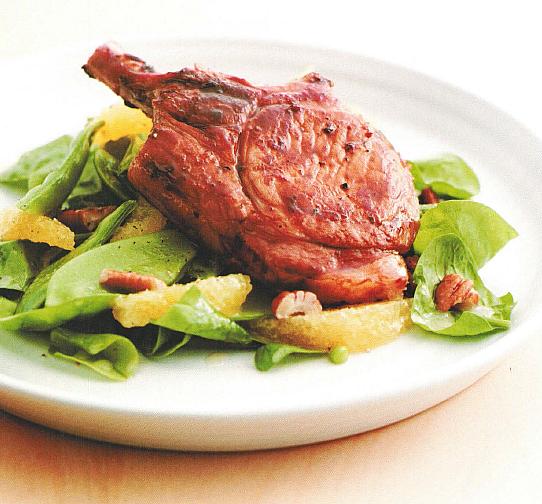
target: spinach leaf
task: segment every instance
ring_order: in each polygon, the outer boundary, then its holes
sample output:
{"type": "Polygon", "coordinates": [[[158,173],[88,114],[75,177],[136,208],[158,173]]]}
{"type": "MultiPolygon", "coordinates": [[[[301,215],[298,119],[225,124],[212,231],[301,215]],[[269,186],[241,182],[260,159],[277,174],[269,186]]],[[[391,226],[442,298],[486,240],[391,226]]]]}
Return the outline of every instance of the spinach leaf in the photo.
{"type": "Polygon", "coordinates": [[[38,185],[29,190],[16,204],[18,209],[38,215],[49,215],[55,213],[59,209],[78,183],[88,158],[91,144],[92,137],[97,129],[103,125],[103,121],[89,120],[83,129],[70,144],[67,154],[58,168],[53,171],[38,185]]]}
{"type": "Polygon", "coordinates": [[[50,353],[55,356],[77,362],[113,380],[122,380],[132,375],[136,368],[139,361],[139,354],[133,343],[127,338],[119,335],[107,333],[103,334],[94,334],[75,331],[64,328],[57,328],[52,331],[50,338],[51,344],[50,353]]]}
{"type": "Polygon", "coordinates": [[[112,193],[107,186],[103,184],[97,170],[98,158],[102,150],[97,147],[93,146],[90,151],[81,175],[78,182],[62,206],[63,209],[80,208],[91,206],[103,206],[117,203],[118,200],[115,194],[112,193]]]}
{"type": "Polygon", "coordinates": [[[130,136],[130,143],[127,148],[120,163],[117,171],[118,175],[125,175],[129,167],[133,160],[139,152],[141,148],[147,139],[147,135],[141,134],[130,136]]]}
{"type": "Polygon", "coordinates": [[[446,234],[433,239],[425,249],[418,262],[413,275],[417,287],[414,296],[411,316],[414,323],[427,330],[435,333],[456,336],[471,336],[485,333],[498,329],[508,328],[510,324],[510,314],[514,304],[511,294],[507,294],[499,298],[495,296],[487,289],[478,275],[476,264],[468,248],[458,236],[451,234],[446,234]],[[441,312],[437,310],[434,300],[434,291],[445,275],[454,273],[471,280],[480,297],[479,305],[471,310],[459,312],[455,311],[441,312]]]}
{"type": "Polygon", "coordinates": [[[146,135],[133,135],[129,137],[123,137],[123,139],[129,142],[119,162],[113,155],[103,148],[96,151],[95,160],[96,170],[104,185],[121,200],[132,199],[137,195],[127,178],[127,172],[129,167],[133,160],[139,152],[146,139],[146,135]]]}
{"type": "Polygon", "coordinates": [[[426,212],[437,207],[438,205],[438,203],[435,203],[431,204],[420,204],[419,207],[420,211],[420,215],[422,215],[426,212]]]}
{"type": "Polygon", "coordinates": [[[460,157],[453,154],[443,154],[441,157],[432,159],[416,161],[409,161],[411,167],[411,171],[416,189],[421,190],[428,186],[437,194],[458,199],[467,199],[479,193],[480,187],[479,182],[477,177],[470,167],[460,157]]]}
{"type": "Polygon", "coordinates": [[[46,299],[46,295],[49,282],[54,273],[70,261],[86,252],[102,245],[109,240],[118,227],[120,226],[136,207],[136,202],[131,200],[122,204],[113,212],[102,220],[94,232],[82,243],[78,245],[75,249],[43,269],[39,273],[28,287],[21,298],[17,307],[17,312],[22,312],[41,307],[46,299]]]}
{"type": "Polygon", "coordinates": [[[249,343],[251,338],[244,328],[215,310],[211,306],[205,299],[198,288],[195,286],[189,289],[187,293],[160,318],[152,322],[153,324],[187,334],[199,336],[206,339],[236,343],[249,343]]]}
{"type": "Polygon", "coordinates": [[[261,371],[267,371],[279,363],[289,355],[296,353],[313,354],[317,354],[328,353],[322,350],[307,349],[291,345],[276,343],[268,343],[258,348],[255,354],[254,360],[256,368],[261,371]]]}
{"type": "Polygon", "coordinates": [[[24,330],[37,331],[45,331],[59,326],[71,320],[81,317],[87,317],[101,312],[111,307],[117,295],[108,293],[70,300],[64,303],[49,307],[18,313],[0,318],[0,329],[12,331],[24,330]]]}
{"type": "Polygon", "coordinates": [[[17,302],[2,296],[0,296],[0,318],[6,317],[12,315],[14,312],[16,308],[17,304],[17,302]]]}
{"type": "Polygon", "coordinates": [[[163,327],[158,327],[152,348],[145,352],[145,355],[151,357],[160,358],[168,356],[172,354],[185,345],[191,340],[192,336],[181,332],[176,331],[163,327]]]}
{"type": "Polygon", "coordinates": [[[420,228],[414,242],[414,249],[417,254],[423,253],[432,241],[437,237],[451,233],[457,235],[463,242],[470,252],[477,268],[481,267],[499,251],[510,239],[515,238],[518,234],[499,214],[490,208],[480,203],[469,201],[446,201],[438,204],[435,208],[427,210],[421,217],[420,228]]]}
{"type": "Polygon", "coordinates": [[[178,277],[180,272],[195,254],[195,248],[188,240],[175,230],[162,231],[118,241],[95,248],[80,255],[65,264],[54,273],[49,282],[46,299],[46,306],[56,305],[70,300],[107,292],[99,284],[99,277],[102,270],[107,268],[153,275],[170,285],[178,277]]]}
{"type": "Polygon", "coordinates": [[[18,192],[24,193],[33,186],[29,186],[29,179],[34,174],[39,172],[44,174],[42,180],[51,172],[58,168],[66,156],[72,139],[70,135],[64,135],[44,145],[27,152],[21,156],[17,162],[7,171],[0,175],[0,184],[5,185],[18,192]]]}
{"type": "Polygon", "coordinates": [[[266,371],[284,360],[288,356],[294,354],[328,354],[329,360],[335,364],[342,364],[348,360],[349,354],[349,349],[345,346],[337,346],[332,348],[328,351],[324,350],[309,349],[287,344],[277,343],[267,343],[258,348],[255,354],[254,360],[256,368],[261,371],[266,371]]]}
{"type": "Polygon", "coordinates": [[[39,262],[36,255],[36,247],[28,241],[12,241],[0,242],[0,288],[19,291],[24,291],[37,273],[39,269],[39,262]]]}
{"type": "Polygon", "coordinates": [[[122,201],[137,197],[132,189],[130,184],[126,181],[121,179],[118,174],[118,161],[105,150],[97,150],[94,157],[96,171],[103,184],[122,201]]]}

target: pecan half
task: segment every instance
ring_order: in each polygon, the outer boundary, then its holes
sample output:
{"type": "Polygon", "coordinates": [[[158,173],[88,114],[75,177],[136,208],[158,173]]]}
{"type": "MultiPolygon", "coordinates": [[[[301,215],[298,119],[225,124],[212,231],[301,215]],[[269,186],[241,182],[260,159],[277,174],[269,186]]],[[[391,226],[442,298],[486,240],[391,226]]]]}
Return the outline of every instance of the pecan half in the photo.
{"type": "Polygon", "coordinates": [[[473,287],[473,281],[464,278],[458,274],[448,274],[440,282],[435,291],[435,303],[438,310],[442,312],[449,311],[453,306],[460,310],[465,310],[478,304],[479,300],[479,294],[473,287]]]}
{"type": "Polygon", "coordinates": [[[303,315],[321,312],[322,310],[322,306],[316,295],[310,291],[284,291],[274,298],[271,308],[274,315],[277,319],[282,319],[297,315],[303,315]]]}
{"type": "Polygon", "coordinates": [[[440,199],[434,191],[429,187],[425,187],[421,192],[420,197],[420,202],[423,204],[435,204],[440,202],[440,199]]]}
{"type": "Polygon", "coordinates": [[[159,290],[165,288],[166,284],[162,280],[150,275],[142,275],[137,273],[108,269],[104,269],[101,273],[99,279],[99,284],[108,291],[119,293],[134,293],[146,290],[159,290]]]}
{"type": "Polygon", "coordinates": [[[94,231],[98,225],[105,217],[113,212],[116,208],[116,206],[104,206],[100,207],[91,207],[73,210],[73,209],[61,211],[57,216],[57,220],[61,222],[77,233],[82,233],[94,231]]]}

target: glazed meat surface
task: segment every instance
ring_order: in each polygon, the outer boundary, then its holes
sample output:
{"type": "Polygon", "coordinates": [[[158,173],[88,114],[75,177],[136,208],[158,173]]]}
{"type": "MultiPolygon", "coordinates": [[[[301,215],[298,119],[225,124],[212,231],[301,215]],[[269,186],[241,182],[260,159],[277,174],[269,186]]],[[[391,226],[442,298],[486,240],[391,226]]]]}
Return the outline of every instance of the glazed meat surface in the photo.
{"type": "Polygon", "coordinates": [[[135,187],[181,229],[206,246],[230,259],[232,265],[260,280],[280,287],[295,286],[314,291],[321,301],[328,304],[364,302],[400,298],[407,282],[407,271],[401,255],[410,248],[418,227],[419,208],[410,173],[406,165],[381,132],[371,127],[360,117],[342,109],[331,93],[332,83],[314,72],[284,86],[256,87],[243,79],[196,68],[186,68],[177,72],[158,73],[136,57],[118,52],[108,46],[100,46],[83,68],[89,75],[102,81],[130,105],[142,109],[153,121],[153,130],[129,170],[129,179],[135,187]]]}

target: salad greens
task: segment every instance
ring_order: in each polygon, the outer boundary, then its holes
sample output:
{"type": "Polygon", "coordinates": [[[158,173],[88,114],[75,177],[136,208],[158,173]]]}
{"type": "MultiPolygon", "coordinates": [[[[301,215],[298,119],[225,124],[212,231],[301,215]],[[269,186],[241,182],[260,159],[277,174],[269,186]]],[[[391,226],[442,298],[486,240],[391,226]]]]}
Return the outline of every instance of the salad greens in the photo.
{"type": "Polygon", "coordinates": [[[158,327],[156,333],[155,337],[149,349],[142,348],[142,352],[149,357],[159,358],[166,357],[173,354],[179,349],[189,343],[192,337],[191,335],[176,331],[163,327],[158,327]]]}
{"type": "Polygon", "coordinates": [[[414,274],[414,281],[416,285],[411,315],[413,322],[425,329],[435,333],[456,336],[468,336],[481,334],[510,326],[510,314],[515,302],[510,294],[497,298],[484,285],[477,272],[477,266],[468,248],[458,236],[453,234],[445,234],[437,237],[431,241],[418,261],[414,274]],[[437,310],[433,297],[436,287],[447,274],[459,274],[465,279],[471,279],[480,298],[479,305],[470,310],[441,312],[437,310]]]}
{"type": "Polygon", "coordinates": [[[30,151],[22,155],[16,163],[5,172],[0,175],[0,183],[18,192],[23,194],[36,185],[35,183],[31,183],[30,179],[34,177],[43,179],[51,172],[58,168],[66,156],[70,145],[72,141],[72,137],[68,135],[64,135],[44,145],[30,151]]]}
{"type": "Polygon", "coordinates": [[[463,159],[456,155],[447,153],[438,158],[415,161],[409,161],[414,182],[415,188],[420,191],[429,186],[434,192],[442,196],[458,199],[467,199],[479,193],[480,187],[478,179],[472,170],[463,159]]]}
{"type": "Polygon", "coordinates": [[[115,202],[115,197],[105,188],[97,171],[97,163],[96,158],[101,149],[91,147],[89,154],[78,182],[62,205],[62,209],[72,209],[111,204],[115,202]]]}
{"type": "MultiPolygon", "coordinates": [[[[69,253],[21,240],[0,242],[0,330],[45,332],[49,334],[51,354],[87,367],[110,379],[121,380],[131,376],[137,367],[141,354],[149,358],[169,356],[196,338],[202,338],[220,344],[248,346],[258,344],[254,359],[257,370],[267,371],[293,354],[328,354],[330,360],[337,364],[347,361],[349,348],[342,346],[324,351],[265,341],[249,334],[243,325],[244,321],[269,316],[272,295],[262,288],[251,294],[238,313],[228,316],[215,309],[195,284],[161,316],[144,327],[126,328],[113,319],[111,309],[123,294],[109,292],[100,286],[99,277],[104,268],[151,275],[169,284],[180,281],[184,283],[220,276],[223,267],[221,259],[197,248],[177,230],[169,229],[112,242],[110,238],[136,207],[137,193],[128,181],[127,170],[146,139],[145,134],[130,135],[108,143],[103,147],[92,144],[93,135],[102,123],[92,119],[75,138],[66,135],[24,154],[0,179],[0,183],[13,190],[25,193],[17,205],[21,210],[54,217],[61,209],[116,204],[116,209],[101,221],[95,231],[78,239],[78,246],[69,253]]],[[[498,298],[486,288],[477,271],[518,233],[494,211],[481,203],[465,200],[479,193],[479,181],[470,167],[458,156],[446,153],[441,158],[410,162],[415,188],[420,191],[427,187],[448,200],[435,204],[421,205],[420,227],[411,252],[420,255],[412,277],[415,287],[411,316],[415,324],[433,333],[455,336],[481,335],[509,327],[514,301],[510,293],[498,298]],[[455,274],[472,281],[480,300],[478,306],[460,311],[456,306],[446,312],[438,311],[434,299],[435,291],[444,276],[455,274]]]]}
{"type": "Polygon", "coordinates": [[[517,236],[517,232],[492,209],[480,203],[469,201],[446,201],[438,204],[435,208],[427,210],[421,217],[420,228],[414,242],[414,249],[416,253],[423,253],[434,238],[451,233],[459,237],[470,251],[476,265],[479,269],[490,259],[511,239],[517,236]]]}
{"type": "Polygon", "coordinates": [[[0,318],[0,329],[12,331],[24,330],[35,331],[45,331],[62,325],[67,322],[78,318],[91,316],[111,308],[116,296],[115,294],[103,294],[73,299],[58,305],[17,313],[0,318]]]}
{"type": "Polygon", "coordinates": [[[135,193],[125,184],[120,180],[118,170],[119,161],[106,151],[101,149],[95,151],[94,160],[95,167],[97,174],[105,186],[121,200],[135,199],[136,197],[135,193]]]}
{"type": "Polygon", "coordinates": [[[132,375],[136,368],[139,361],[138,351],[134,344],[126,337],[115,334],[103,334],[85,333],[62,328],[53,329],[50,336],[51,344],[50,352],[55,356],[64,358],[86,366],[110,379],[122,380],[132,375]]]}
{"type": "Polygon", "coordinates": [[[17,302],[2,296],[0,296],[0,318],[8,316],[13,314],[16,308],[17,304],[17,302]]]}
{"type": "Polygon", "coordinates": [[[103,244],[108,241],[116,230],[133,211],[136,205],[135,201],[127,201],[121,205],[101,222],[96,229],[86,240],[73,250],[41,271],[26,290],[21,298],[17,307],[17,312],[22,312],[41,307],[45,303],[47,289],[51,278],[56,271],[73,259],[103,244]]]}
{"type": "Polygon", "coordinates": [[[207,339],[232,343],[248,344],[253,340],[245,329],[229,318],[217,312],[204,298],[198,288],[194,286],[189,289],[179,302],[175,304],[161,317],[153,322],[153,324],[175,331],[186,333],[207,339]]]}
{"type": "Polygon", "coordinates": [[[130,137],[130,141],[126,150],[119,164],[118,170],[117,174],[121,177],[125,177],[129,167],[133,160],[139,152],[144,143],[146,139],[146,135],[138,134],[130,137]]]}
{"type": "Polygon", "coordinates": [[[107,294],[106,290],[99,285],[98,281],[101,271],[108,268],[123,271],[133,271],[143,274],[151,274],[168,284],[173,283],[178,277],[182,270],[195,254],[195,248],[188,240],[175,230],[166,230],[158,232],[126,239],[107,244],[93,249],[76,257],[59,268],[50,279],[45,302],[46,306],[57,305],[72,299],[88,296],[107,294]]]}
{"type": "Polygon", "coordinates": [[[34,244],[22,241],[7,241],[5,242],[0,242],[0,289],[5,289],[19,291],[24,291],[30,283],[39,270],[38,247],[34,244]]]}
{"type": "Polygon", "coordinates": [[[47,175],[43,182],[29,190],[16,204],[19,209],[29,212],[44,215],[48,215],[58,210],[77,184],[83,171],[89,152],[92,135],[104,123],[99,121],[90,121],[83,130],[71,143],[67,155],[59,167],[47,175]]]}
{"type": "Polygon", "coordinates": [[[348,360],[349,354],[347,347],[343,346],[333,347],[330,351],[310,349],[281,343],[267,343],[258,348],[255,354],[255,365],[258,370],[263,371],[267,371],[284,360],[288,356],[294,354],[323,354],[327,353],[331,362],[335,364],[342,364],[348,360]]]}
{"type": "Polygon", "coordinates": [[[260,346],[255,353],[254,359],[256,368],[261,371],[266,371],[283,361],[288,356],[295,353],[312,354],[320,354],[325,352],[320,350],[308,349],[286,344],[276,343],[270,343],[260,346]]]}

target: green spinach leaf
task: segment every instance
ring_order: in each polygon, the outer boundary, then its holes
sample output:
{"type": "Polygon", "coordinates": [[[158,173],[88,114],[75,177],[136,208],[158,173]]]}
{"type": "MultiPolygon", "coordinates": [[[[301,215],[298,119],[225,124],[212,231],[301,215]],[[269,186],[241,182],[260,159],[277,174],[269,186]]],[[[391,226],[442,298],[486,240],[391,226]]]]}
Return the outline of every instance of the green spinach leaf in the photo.
{"type": "Polygon", "coordinates": [[[101,206],[115,204],[119,201],[116,195],[111,192],[107,186],[103,184],[97,170],[97,159],[102,150],[94,146],[90,149],[90,152],[78,182],[62,206],[63,209],[82,208],[92,206],[101,206]]]}
{"type": "Polygon", "coordinates": [[[37,257],[35,244],[24,241],[12,241],[0,242],[0,288],[19,291],[24,291],[37,273],[39,269],[39,261],[37,257]]]}
{"type": "Polygon", "coordinates": [[[349,354],[349,349],[345,346],[338,346],[331,348],[329,352],[324,350],[309,349],[287,344],[277,343],[266,343],[257,349],[254,359],[256,368],[261,371],[267,371],[284,360],[288,356],[294,354],[328,354],[329,360],[335,364],[343,364],[348,360],[349,354]]]}
{"type": "Polygon", "coordinates": [[[86,252],[102,245],[109,240],[115,231],[135,209],[136,205],[135,201],[130,200],[123,203],[113,212],[102,220],[96,229],[88,238],[67,254],[43,269],[39,273],[28,287],[19,302],[17,308],[17,312],[23,312],[41,307],[45,302],[48,285],[53,274],[70,261],[86,252]]]}
{"type": "Polygon", "coordinates": [[[119,164],[118,171],[117,170],[118,175],[124,175],[128,170],[130,165],[135,157],[136,157],[147,138],[147,135],[141,134],[137,135],[130,136],[130,142],[127,149],[124,154],[122,159],[119,164]]]}
{"type": "Polygon", "coordinates": [[[261,371],[267,371],[282,361],[288,356],[295,353],[312,354],[322,354],[327,352],[321,350],[307,349],[291,345],[276,343],[270,343],[260,346],[255,353],[254,361],[257,369],[261,371]]]}
{"type": "Polygon", "coordinates": [[[183,296],[181,300],[174,305],[160,318],[152,322],[153,324],[187,334],[199,336],[206,339],[236,343],[249,343],[251,338],[245,329],[233,321],[214,310],[202,295],[198,288],[194,286],[183,296]]]}
{"type": "Polygon", "coordinates": [[[70,300],[64,303],[53,306],[37,309],[6,316],[0,318],[0,329],[12,331],[24,330],[35,331],[46,331],[56,327],[60,326],[69,321],[81,317],[87,317],[101,312],[111,307],[117,294],[102,294],[70,300]]]}
{"type": "Polygon", "coordinates": [[[417,286],[414,296],[411,316],[414,323],[426,330],[440,334],[455,336],[473,336],[509,327],[511,311],[514,305],[514,301],[510,293],[500,297],[496,297],[487,289],[478,275],[476,264],[469,250],[460,238],[453,234],[446,234],[433,239],[425,249],[418,262],[413,277],[417,286]],[[479,305],[471,310],[467,311],[455,311],[441,312],[437,310],[434,300],[435,290],[445,275],[454,273],[471,280],[480,297],[479,305]]]}
{"type": "Polygon", "coordinates": [[[83,253],[65,264],[54,273],[49,282],[45,305],[50,306],[59,304],[69,300],[81,298],[107,292],[99,284],[99,276],[103,269],[112,269],[153,275],[170,285],[174,281],[185,266],[195,256],[195,248],[192,243],[175,230],[165,230],[158,232],[130,238],[110,243],[83,253]]]}
{"type": "Polygon", "coordinates": [[[12,315],[15,311],[17,304],[17,302],[7,298],[3,296],[0,296],[0,318],[3,318],[12,315]]]}
{"type": "Polygon", "coordinates": [[[55,328],[51,333],[50,339],[51,343],[50,353],[54,356],[70,360],[83,365],[113,380],[124,380],[133,374],[139,362],[139,355],[135,346],[128,338],[115,334],[106,333],[102,334],[85,333],[62,328],[55,328]]]}
{"type": "Polygon", "coordinates": [[[456,155],[452,154],[443,154],[441,157],[432,159],[416,161],[408,161],[411,165],[411,171],[416,189],[421,190],[428,186],[436,193],[440,195],[458,199],[467,199],[479,193],[480,187],[478,179],[476,175],[463,159],[456,155]]]}
{"type": "Polygon", "coordinates": [[[480,203],[469,201],[446,201],[438,204],[435,208],[427,210],[422,216],[418,233],[414,242],[414,249],[417,254],[423,253],[432,241],[437,237],[451,233],[457,235],[463,242],[471,253],[477,268],[481,267],[490,259],[511,239],[515,238],[518,234],[499,214],[490,208],[480,203]]]}
{"type": "Polygon", "coordinates": [[[94,162],[97,173],[102,182],[116,197],[122,201],[134,198],[136,198],[136,194],[132,189],[130,184],[118,175],[118,161],[105,150],[97,150],[94,157],[94,162]]]}
{"type": "Polygon", "coordinates": [[[10,169],[0,175],[0,183],[20,193],[24,193],[34,186],[29,185],[29,179],[36,173],[44,173],[42,180],[50,173],[60,166],[68,152],[72,137],[68,135],[64,135],[46,144],[25,153],[19,159],[10,169]]]}
{"type": "Polygon", "coordinates": [[[144,353],[146,355],[150,357],[160,358],[168,356],[172,354],[185,345],[191,340],[192,336],[181,332],[176,331],[163,327],[157,327],[156,335],[152,347],[144,353]]]}

